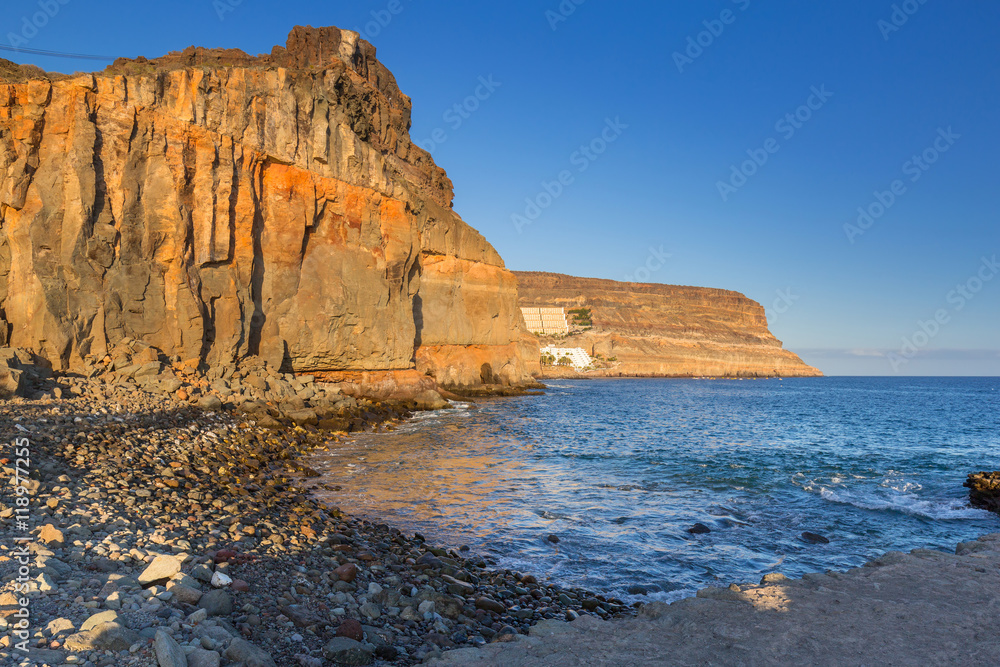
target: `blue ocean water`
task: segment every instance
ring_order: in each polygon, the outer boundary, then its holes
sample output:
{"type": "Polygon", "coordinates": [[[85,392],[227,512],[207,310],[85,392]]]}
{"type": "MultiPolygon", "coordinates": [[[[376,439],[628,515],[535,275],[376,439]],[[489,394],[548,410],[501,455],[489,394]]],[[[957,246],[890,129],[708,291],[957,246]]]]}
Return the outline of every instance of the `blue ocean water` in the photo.
{"type": "Polygon", "coordinates": [[[854,567],[885,551],[918,548],[954,549],[955,543],[1000,530],[1000,517],[969,507],[963,482],[969,472],[1000,469],[1000,378],[820,378],[752,381],[634,380],[552,381],[545,396],[495,399],[423,416],[391,433],[356,435],[313,461],[328,483],[342,487],[326,498],[346,511],[421,533],[433,542],[456,547],[464,545],[511,568],[542,575],[562,585],[586,587],[629,599],[676,599],[708,585],[751,582],[774,570],[789,575],[854,567]],[[828,537],[830,544],[807,544],[800,536],[805,530],[828,537]],[[711,527],[708,534],[692,535],[687,530],[696,522],[711,527]]]}

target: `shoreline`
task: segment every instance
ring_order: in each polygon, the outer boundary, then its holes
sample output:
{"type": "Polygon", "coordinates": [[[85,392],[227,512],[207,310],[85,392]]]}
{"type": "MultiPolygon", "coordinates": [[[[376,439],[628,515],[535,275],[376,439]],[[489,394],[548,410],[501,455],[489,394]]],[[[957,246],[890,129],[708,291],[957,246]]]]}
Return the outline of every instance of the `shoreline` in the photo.
{"type": "Polygon", "coordinates": [[[508,643],[451,651],[428,663],[436,667],[475,665],[482,667],[555,667],[639,665],[766,664],[860,665],[997,664],[1000,660],[1000,639],[995,630],[995,608],[1000,605],[1000,532],[958,544],[954,553],[916,548],[908,554],[892,550],[856,569],[808,574],[799,579],[788,579],[780,574],[768,574],[756,585],[704,588],[694,597],[667,604],[658,601],[644,606],[636,618],[604,621],[585,616],[572,622],[545,621],[508,643]]]}
{"type": "MultiPolygon", "coordinates": [[[[606,596],[622,599],[630,606],[638,609],[645,605],[663,603],[670,603],[698,596],[699,586],[707,585],[703,583],[696,583],[692,586],[686,586],[680,590],[656,591],[652,593],[643,593],[639,594],[627,591],[625,586],[605,586],[591,584],[592,589],[606,596]]],[[[545,570],[544,561],[536,561],[517,559],[516,553],[497,550],[498,541],[476,541],[475,537],[467,536],[461,539],[455,539],[454,534],[446,530],[438,530],[435,537],[436,541],[452,545],[456,549],[465,540],[481,553],[492,553],[486,558],[497,559],[500,566],[510,566],[512,561],[518,561],[518,566],[529,571],[545,570]]],[[[939,541],[933,539],[904,542],[906,548],[924,548],[936,550],[944,549],[955,540],[966,540],[981,535],[980,530],[991,533],[990,526],[980,526],[969,531],[961,532],[952,531],[951,536],[939,541]]],[[[837,552],[841,554],[850,554],[851,558],[843,559],[835,565],[824,563],[817,566],[842,568],[863,567],[867,559],[881,547],[875,543],[867,553],[858,553],[849,550],[837,552]]],[[[432,519],[426,519],[422,522],[402,519],[400,525],[406,525],[408,530],[414,530],[431,535],[435,532],[434,526],[441,527],[440,522],[436,522],[432,519]]],[[[373,521],[386,520],[386,513],[379,510],[380,503],[369,503],[357,514],[373,521]]],[[[423,433],[425,437],[433,438],[435,425],[420,421],[408,422],[414,425],[414,431],[423,433]]],[[[732,572],[730,580],[718,575],[716,581],[739,583],[750,578],[732,572]]],[[[787,569],[778,569],[793,577],[803,573],[805,569],[785,564],[787,569]]],[[[557,575],[557,585],[570,586],[588,586],[578,581],[567,580],[564,572],[559,583],[557,575]]],[[[890,540],[881,543],[887,545],[882,548],[899,548],[899,544],[890,540]]],[[[931,521],[938,521],[930,514],[917,514],[931,521]]],[[[341,464],[352,460],[351,455],[338,460],[341,464]]],[[[337,484],[344,483],[348,488],[351,484],[338,479],[337,484]]],[[[392,499],[390,505],[399,504],[400,500],[392,499]]],[[[812,535],[813,538],[823,539],[822,535],[812,535]]],[[[969,479],[979,477],[979,474],[972,474],[969,479]]],[[[374,486],[384,486],[384,479],[382,484],[375,482],[374,486]]],[[[1000,479],[1000,473],[995,473],[997,480],[1000,479]]],[[[398,461],[393,455],[389,460],[398,461]]],[[[642,580],[636,580],[635,583],[642,584],[642,580]]],[[[356,485],[353,489],[365,488],[356,485]]],[[[1000,489],[1000,481],[995,485],[1000,489]]],[[[389,518],[390,523],[396,519],[389,518]]],[[[392,517],[392,511],[387,512],[392,517]]],[[[490,403],[484,399],[483,403],[490,403]]],[[[968,507],[975,507],[974,503],[968,507]]],[[[1000,530],[999,523],[996,530],[1000,530]]],[[[560,533],[559,537],[565,539],[560,533]]],[[[414,443],[410,443],[412,449],[414,443]]],[[[1000,497],[999,491],[996,497],[1000,497]]],[[[783,555],[780,561],[784,561],[783,555]]]]}
{"type": "MultiPolygon", "coordinates": [[[[29,594],[31,657],[41,664],[63,665],[71,658],[96,665],[155,665],[173,650],[207,661],[199,664],[320,665],[345,659],[360,664],[413,664],[448,649],[513,637],[539,621],[591,615],[607,617],[634,613],[625,603],[584,590],[559,588],[525,574],[490,567],[482,557],[440,549],[378,521],[351,517],[312,498],[305,456],[340,439],[307,427],[263,427],[247,415],[207,412],[134,387],[119,390],[99,380],[76,379],[73,398],[7,401],[0,431],[7,442],[26,437],[31,459],[31,530],[29,594]]],[[[20,607],[13,494],[3,495],[0,559],[0,659],[21,658],[15,615],[20,607]]],[[[401,413],[375,404],[358,416],[369,426],[386,424],[401,413]]],[[[5,454],[3,473],[13,476],[13,456],[5,454]]]]}
{"type": "Polygon", "coordinates": [[[664,379],[687,380],[722,381],[767,380],[820,379],[828,376],[800,375],[775,375],[765,376],[761,375],[745,376],[734,375],[730,376],[703,376],[690,374],[682,375],[648,374],[639,374],[619,373],[615,374],[601,373],[601,370],[585,372],[577,371],[542,372],[534,377],[540,382],[561,379],[585,379],[606,380],[629,379],[664,379]]]}
{"type": "MultiPolygon", "coordinates": [[[[651,651],[679,651],[654,640],[678,627],[724,628],[702,637],[692,629],[683,644],[701,640],[705,654],[689,653],[691,660],[740,661],[743,654],[710,653],[745,645],[746,629],[727,630],[739,602],[757,611],[791,591],[818,609],[805,615],[822,620],[816,588],[836,589],[828,580],[856,584],[870,567],[783,581],[779,574],[760,586],[709,588],[670,604],[655,601],[631,606],[600,594],[538,581],[537,577],[491,566],[483,557],[434,547],[418,535],[411,537],[375,518],[352,517],[312,497],[307,456],[343,438],[308,426],[261,426],[252,415],[205,411],[132,386],[125,391],[99,379],[74,379],[75,397],[7,401],[0,433],[8,441],[27,436],[32,451],[34,542],[31,548],[32,657],[40,664],[64,665],[71,655],[95,665],[154,665],[172,649],[188,655],[189,665],[243,663],[264,665],[383,664],[620,664],[623,657],[640,657],[651,651]],[[142,575],[158,563],[167,564],[169,575],[142,582],[142,575]],[[573,657],[580,647],[588,647],[584,658],[573,657]]],[[[0,659],[14,658],[17,597],[13,595],[12,503],[10,494],[3,496],[0,607],[0,659]]],[[[384,405],[360,403],[356,426],[390,428],[404,413],[384,405]]],[[[907,577],[923,579],[922,561],[944,562],[942,552],[917,549],[913,561],[893,555],[877,569],[908,562],[907,577]]],[[[996,557],[1000,577],[1000,535],[980,538],[985,547],[959,545],[965,557],[996,557]]],[[[817,663],[817,653],[788,656],[817,663]]],[[[960,592],[978,579],[959,579],[960,592]]],[[[839,604],[855,605],[848,595],[839,604]]]]}

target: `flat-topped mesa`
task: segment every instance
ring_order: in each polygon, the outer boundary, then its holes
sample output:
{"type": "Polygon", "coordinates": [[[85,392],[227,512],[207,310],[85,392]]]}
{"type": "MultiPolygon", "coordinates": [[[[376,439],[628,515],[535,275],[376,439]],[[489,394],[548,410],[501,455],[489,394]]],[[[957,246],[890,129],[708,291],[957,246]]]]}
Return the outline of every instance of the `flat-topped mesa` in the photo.
{"type": "Polygon", "coordinates": [[[173,357],[223,367],[255,354],[284,369],[314,373],[348,373],[382,387],[408,383],[424,388],[426,374],[447,386],[477,385],[486,377],[508,385],[528,381],[535,356],[525,338],[516,301],[516,281],[492,246],[452,210],[452,183],[426,152],[410,141],[410,103],[369,44],[348,30],[296,27],[285,45],[256,58],[237,50],[188,49],[153,60],[118,60],[104,72],[69,77],[0,62],[0,127],[0,344],[33,349],[62,369],[81,367],[123,341],[140,340],[173,357]]]}
{"type": "Polygon", "coordinates": [[[614,361],[595,373],[600,375],[649,376],[788,377],[821,375],[820,371],[807,365],[795,354],[782,348],[782,343],[769,332],[764,310],[758,303],[737,292],[719,289],[620,282],[536,272],[515,272],[519,282],[520,305],[525,307],[546,306],[589,309],[592,328],[555,344],[583,348],[591,355],[614,361]]]}

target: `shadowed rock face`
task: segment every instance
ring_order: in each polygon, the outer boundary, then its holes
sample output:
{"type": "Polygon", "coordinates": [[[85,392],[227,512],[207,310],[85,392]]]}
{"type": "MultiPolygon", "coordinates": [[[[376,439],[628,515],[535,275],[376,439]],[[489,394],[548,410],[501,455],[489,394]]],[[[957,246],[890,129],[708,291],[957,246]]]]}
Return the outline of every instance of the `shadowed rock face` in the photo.
{"type": "Polygon", "coordinates": [[[973,506],[1000,514],[1000,471],[970,474],[964,486],[970,489],[970,501],[973,506]]]}
{"type": "Polygon", "coordinates": [[[452,182],[409,137],[411,104],[369,44],[348,30],[297,27],[270,55],[252,57],[240,51],[192,48],[154,60],[118,60],[104,72],[70,77],[48,76],[9,64],[0,67],[0,344],[34,349],[62,369],[80,366],[88,355],[99,357],[123,339],[138,339],[180,358],[225,365],[255,354],[295,371],[421,371],[452,385],[479,384],[484,362],[503,383],[520,383],[532,369],[522,361],[523,331],[516,300],[516,281],[493,248],[452,210],[452,182]]]}
{"type": "Polygon", "coordinates": [[[722,376],[726,377],[821,376],[820,371],[806,364],[795,354],[782,348],[782,343],[769,332],[763,306],[739,293],[720,289],[629,283],[534,272],[517,272],[521,306],[587,307],[592,310],[593,330],[556,344],[585,348],[589,353],[618,358],[613,367],[597,374],[639,376],[722,376]]]}

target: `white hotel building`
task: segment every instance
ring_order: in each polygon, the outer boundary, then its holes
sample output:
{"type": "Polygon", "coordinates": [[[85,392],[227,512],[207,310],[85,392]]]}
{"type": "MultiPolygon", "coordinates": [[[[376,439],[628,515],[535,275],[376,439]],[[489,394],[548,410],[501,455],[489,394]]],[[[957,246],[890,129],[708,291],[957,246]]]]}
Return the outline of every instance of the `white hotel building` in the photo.
{"type": "Polygon", "coordinates": [[[586,368],[592,365],[592,359],[588,353],[582,348],[561,348],[549,346],[551,347],[544,347],[540,350],[542,355],[550,355],[555,358],[556,362],[565,357],[569,359],[573,367],[577,369],[581,369],[586,368]]]}

